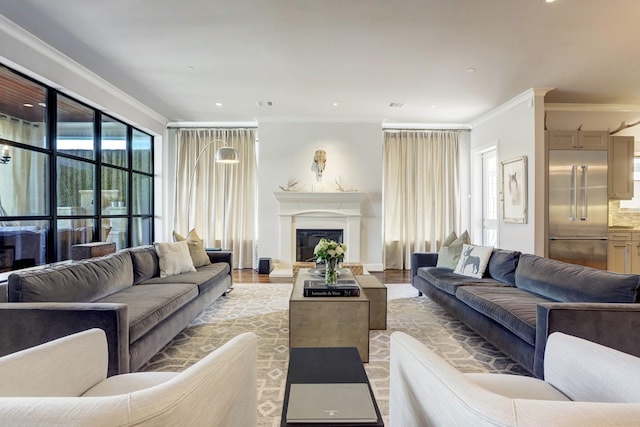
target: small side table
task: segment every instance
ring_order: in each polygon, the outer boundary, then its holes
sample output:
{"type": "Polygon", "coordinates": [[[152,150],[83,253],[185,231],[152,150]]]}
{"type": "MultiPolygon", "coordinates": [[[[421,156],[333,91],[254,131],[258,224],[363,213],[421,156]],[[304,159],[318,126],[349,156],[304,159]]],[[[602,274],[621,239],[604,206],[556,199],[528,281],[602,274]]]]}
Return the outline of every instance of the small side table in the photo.
{"type": "Polygon", "coordinates": [[[370,322],[369,329],[374,330],[385,330],[387,327],[387,287],[379,281],[374,275],[356,275],[355,277],[358,283],[366,295],[370,302],[370,322]]]}
{"type": "Polygon", "coordinates": [[[344,427],[383,427],[384,423],[365,370],[360,358],[358,351],[355,347],[327,348],[291,348],[281,420],[281,427],[306,426],[319,426],[338,425],[344,427]],[[287,412],[290,395],[291,384],[308,384],[311,383],[366,383],[369,387],[372,401],[377,417],[377,421],[373,423],[342,423],[338,424],[324,423],[287,423],[287,412]]]}

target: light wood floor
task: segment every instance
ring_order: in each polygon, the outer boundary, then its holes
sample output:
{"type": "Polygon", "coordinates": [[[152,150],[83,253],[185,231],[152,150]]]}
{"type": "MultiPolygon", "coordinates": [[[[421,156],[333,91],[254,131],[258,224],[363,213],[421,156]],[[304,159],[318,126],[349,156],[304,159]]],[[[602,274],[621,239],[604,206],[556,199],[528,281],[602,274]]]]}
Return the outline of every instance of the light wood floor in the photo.
{"type": "MultiPolygon", "coordinates": [[[[258,274],[255,270],[249,269],[235,269],[233,275],[233,279],[234,283],[281,283],[289,279],[284,278],[275,278],[271,279],[268,274],[258,274]]],[[[372,272],[371,274],[377,277],[381,282],[386,284],[393,283],[411,283],[410,270],[386,270],[383,272],[372,272]]]]}

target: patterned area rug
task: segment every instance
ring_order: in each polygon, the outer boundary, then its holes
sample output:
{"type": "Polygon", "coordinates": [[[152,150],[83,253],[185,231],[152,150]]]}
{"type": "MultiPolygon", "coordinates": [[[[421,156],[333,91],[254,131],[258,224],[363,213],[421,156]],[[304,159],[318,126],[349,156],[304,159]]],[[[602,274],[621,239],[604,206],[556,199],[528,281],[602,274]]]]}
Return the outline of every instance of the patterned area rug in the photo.
{"type": "MultiPolygon", "coordinates": [[[[235,284],[234,289],[228,296],[220,298],[211,305],[170,343],[141,369],[147,371],[182,371],[233,337],[245,331],[253,331],[259,336],[258,359],[258,426],[263,427],[279,427],[288,361],[288,301],[292,284],[235,284]]],[[[460,370],[466,372],[494,372],[526,375],[526,371],[426,297],[418,297],[416,289],[408,284],[392,284],[388,287],[388,330],[370,332],[370,360],[365,367],[386,425],[388,425],[389,363],[389,335],[395,331],[402,331],[416,338],[435,351],[460,370]]]]}

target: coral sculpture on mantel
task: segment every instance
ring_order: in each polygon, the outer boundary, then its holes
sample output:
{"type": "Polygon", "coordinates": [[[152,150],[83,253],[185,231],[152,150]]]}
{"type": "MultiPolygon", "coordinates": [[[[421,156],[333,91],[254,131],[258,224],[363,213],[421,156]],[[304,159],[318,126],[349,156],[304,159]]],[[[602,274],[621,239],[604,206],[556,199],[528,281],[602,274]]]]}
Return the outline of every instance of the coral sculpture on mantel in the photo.
{"type": "Polygon", "coordinates": [[[293,178],[289,178],[288,182],[286,186],[287,187],[279,186],[279,187],[282,191],[289,192],[296,192],[300,191],[303,187],[297,179],[293,178]]]}
{"type": "Polygon", "coordinates": [[[339,175],[335,180],[335,182],[337,186],[337,191],[344,192],[357,192],[358,190],[354,188],[346,188],[342,185],[341,178],[339,175]]]}

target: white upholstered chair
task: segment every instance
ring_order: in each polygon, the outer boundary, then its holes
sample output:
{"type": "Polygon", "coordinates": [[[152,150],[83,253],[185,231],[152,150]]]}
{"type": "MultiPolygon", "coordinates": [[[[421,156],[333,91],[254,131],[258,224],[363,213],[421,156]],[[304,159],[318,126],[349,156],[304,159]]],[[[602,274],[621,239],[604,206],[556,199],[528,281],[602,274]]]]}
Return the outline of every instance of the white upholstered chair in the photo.
{"type": "Polygon", "coordinates": [[[583,426],[637,426],[640,422],[640,358],[635,357],[579,338],[557,332],[550,335],[546,348],[544,364],[545,381],[523,376],[503,374],[463,374],[415,339],[397,331],[391,335],[389,420],[391,427],[420,426],[583,426]]]}
{"type": "Polygon", "coordinates": [[[100,329],[91,329],[12,354],[0,358],[0,425],[115,426],[147,425],[164,426],[256,426],[257,420],[257,337],[254,333],[244,333],[234,338],[182,372],[140,372],[107,377],[107,347],[104,332],[100,329]]]}

